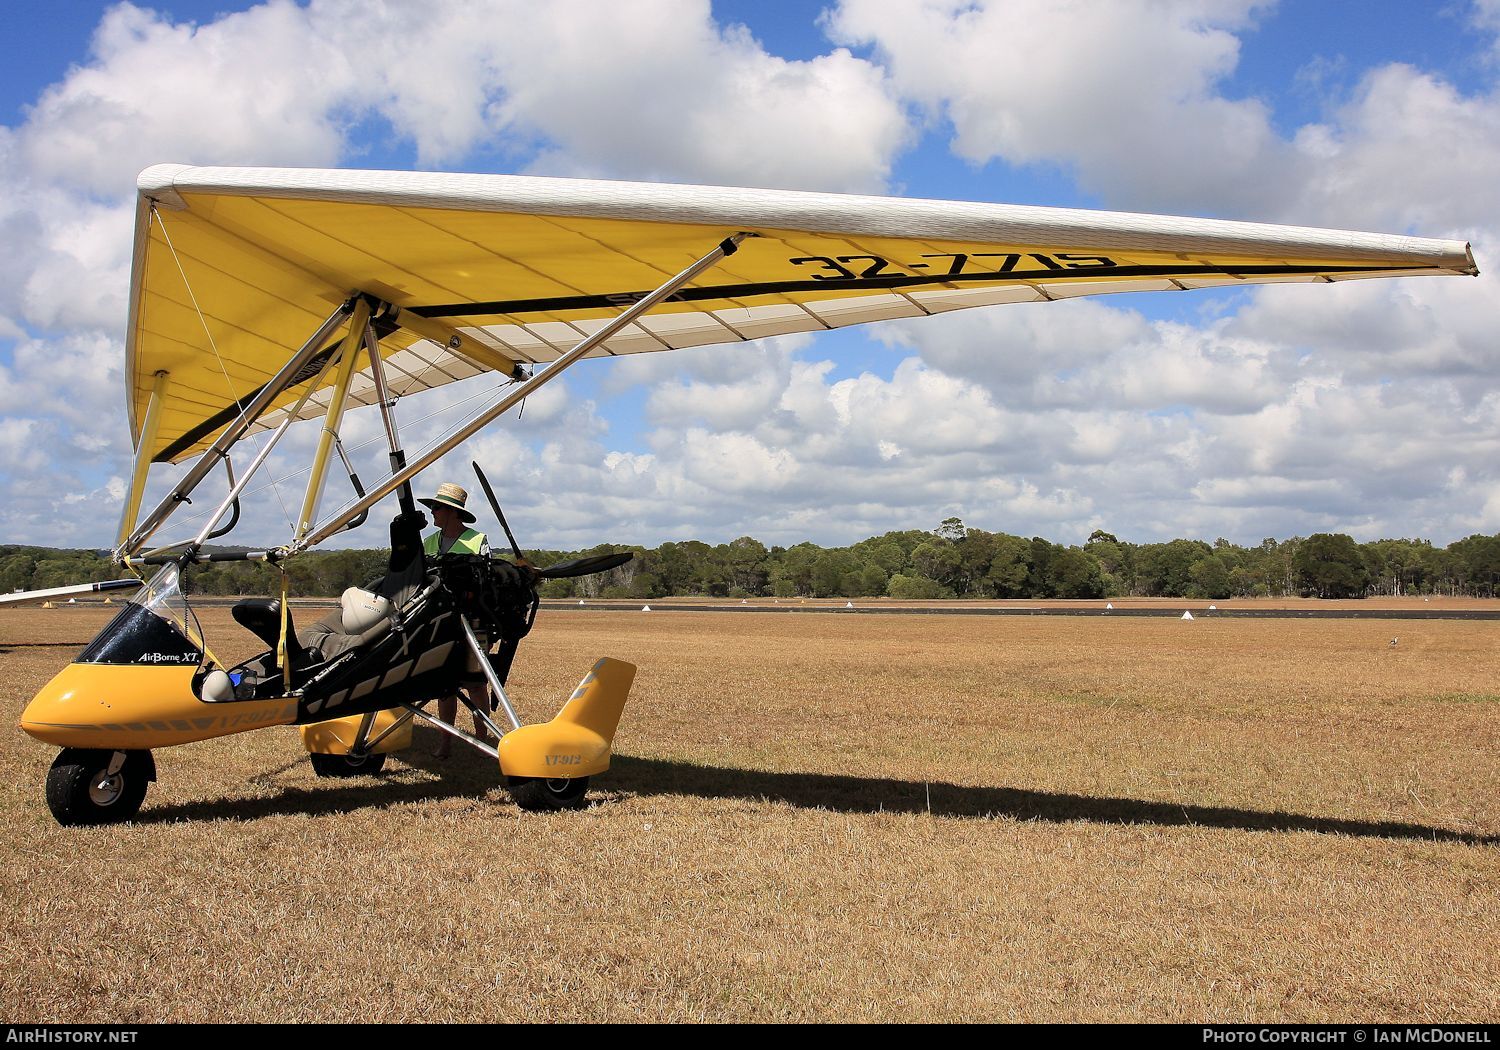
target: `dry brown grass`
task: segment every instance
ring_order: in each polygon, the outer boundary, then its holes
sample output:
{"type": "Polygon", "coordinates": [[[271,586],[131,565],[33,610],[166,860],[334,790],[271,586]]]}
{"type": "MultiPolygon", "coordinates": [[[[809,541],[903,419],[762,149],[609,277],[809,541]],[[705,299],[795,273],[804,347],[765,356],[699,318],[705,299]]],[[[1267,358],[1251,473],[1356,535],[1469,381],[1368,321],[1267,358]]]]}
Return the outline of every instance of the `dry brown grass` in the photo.
{"type": "MultiPolygon", "coordinates": [[[[615,655],[642,665],[611,769],[584,813],[522,815],[477,754],[435,764],[427,732],[382,781],[315,780],[292,730],[263,731],[158,753],[160,775],[135,826],[98,830],[55,827],[39,792],[52,751],[13,730],[0,736],[6,915],[0,923],[0,1005],[10,1021],[219,1020],[1312,1020],[1488,1021],[1500,1014],[1500,728],[1500,624],[1463,622],[763,616],[546,612],[515,673],[523,715],[548,718],[594,656],[615,655]]],[[[0,658],[10,719],[104,619],[101,609],[0,613],[0,658]]],[[[225,610],[205,617],[211,642],[236,636],[225,610]]]]}

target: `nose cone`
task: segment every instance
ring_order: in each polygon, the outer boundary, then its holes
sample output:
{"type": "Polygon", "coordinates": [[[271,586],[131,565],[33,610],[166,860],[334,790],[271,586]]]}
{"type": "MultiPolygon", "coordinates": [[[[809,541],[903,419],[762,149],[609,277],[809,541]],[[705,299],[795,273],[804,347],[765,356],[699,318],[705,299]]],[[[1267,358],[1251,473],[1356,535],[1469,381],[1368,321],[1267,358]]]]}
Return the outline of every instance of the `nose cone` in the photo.
{"type": "Polygon", "coordinates": [[[194,668],[74,663],[64,668],[37,694],[23,712],[19,726],[30,735],[47,743],[67,747],[130,749],[152,747],[213,734],[192,734],[193,727],[186,715],[202,710],[190,688],[194,668]]]}
{"type": "Polygon", "coordinates": [[[77,722],[79,708],[78,689],[84,682],[74,669],[85,665],[71,664],[57,675],[36,695],[23,711],[20,721],[20,728],[30,735],[45,742],[67,746],[78,746],[72,742],[80,731],[87,732],[88,726],[77,722]]]}
{"type": "Polygon", "coordinates": [[[299,710],[296,698],[203,703],[193,691],[194,666],[156,666],[74,663],[63,669],[28,705],[21,718],[21,728],[33,737],[58,746],[121,750],[152,749],[242,732],[273,725],[294,724],[299,710]]]}

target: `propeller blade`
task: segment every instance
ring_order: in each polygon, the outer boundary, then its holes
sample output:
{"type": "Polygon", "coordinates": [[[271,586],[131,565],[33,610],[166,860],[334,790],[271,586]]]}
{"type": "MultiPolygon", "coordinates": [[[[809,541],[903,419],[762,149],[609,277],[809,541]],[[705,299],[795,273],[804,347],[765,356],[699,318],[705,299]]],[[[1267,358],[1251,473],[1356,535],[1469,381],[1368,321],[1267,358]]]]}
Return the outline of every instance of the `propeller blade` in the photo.
{"type": "Polygon", "coordinates": [[[0,605],[14,604],[31,601],[36,601],[129,588],[133,589],[142,586],[142,581],[137,578],[125,579],[20,592],[0,595],[0,605]]]}
{"type": "Polygon", "coordinates": [[[613,554],[591,556],[558,563],[538,571],[538,576],[545,579],[578,577],[606,571],[627,562],[633,558],[633,552],[622,552],[613,554]]]}
{"type": "Polygon", "coordinates": [[[501,525],[510,543],[516,559],[518,563],[527,564],[516,540],[510,529],[486,476],[476,461],[471,461],[474,470],[496,517],[501,525]]]}

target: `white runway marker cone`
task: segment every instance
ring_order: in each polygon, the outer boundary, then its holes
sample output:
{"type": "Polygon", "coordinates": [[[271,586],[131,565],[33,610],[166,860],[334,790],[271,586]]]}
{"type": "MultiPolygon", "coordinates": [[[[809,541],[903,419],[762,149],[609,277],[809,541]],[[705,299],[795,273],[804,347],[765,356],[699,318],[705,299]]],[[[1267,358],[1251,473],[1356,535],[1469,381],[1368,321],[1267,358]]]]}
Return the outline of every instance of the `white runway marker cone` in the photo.
{"type": "Polygon", "coordinates": [[[1184,620],[1190,621],[1194,619],[1190,611],[1185,611],[1182,617],[1183,621],[1184,620]]]}

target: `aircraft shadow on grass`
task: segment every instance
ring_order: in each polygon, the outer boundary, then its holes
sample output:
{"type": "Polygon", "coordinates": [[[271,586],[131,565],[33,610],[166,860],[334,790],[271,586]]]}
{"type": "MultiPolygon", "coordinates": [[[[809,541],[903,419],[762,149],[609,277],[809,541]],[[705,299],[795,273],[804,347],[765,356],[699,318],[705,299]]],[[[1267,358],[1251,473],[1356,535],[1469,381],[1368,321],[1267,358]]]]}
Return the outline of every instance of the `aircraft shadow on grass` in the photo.
{"type": "Polygon", "coordinates": [[[1500,836],[1484,836],[1425,825],[1316,817],[1282,812],[1199,806],[998,787],[983,787],[881,778],[723,768],[617,756],[609,772],[609,788],[636,794],[686,794],[709,798],[733,798],[781,802],[800,807],[855,813],[929,813],[939,817],[1004,817],[1060,823],[1082,821],[1099,824],[1204,827],[1256,831],[1301,831],[1354,836],[1456,842],[1474,845],[1500,845],[1500,836]]]}
{"type": "MultiPolygon", "coordinates": [[[[728,768],[616,755],[595,797],[604,806],[625,795],[671,795],[778,802],[802,808],[851,813],[925,813],[944,818],[1005,817],[1021,820],[1171,827],[1201,827],[1251,831],[1284,831],[1486,845],[1500,845],[1500,838],[1411,823],[1323,817],[1274,811],[1192,805],[1000,787],[982,787],[882,778],[728,768]]],[[[441,774],[441,778],[404,781],[389,777],[377,787],[368,778],[318,789],[284,788],[267,797],[211,801],[148,808],[136,819],[150,823],[187,820],[254,819],[281,814],[320,815],[364,808],[485,794],[499,785],[492,762],[462,747],[444,762],[429,755],[435,735],[418,732],[415,746],[400,756],[412,768],[441,774]]],[[[305,766],[301,759],[255,778],[255,782],[274,788],[281,775],[305,766]]]]}

